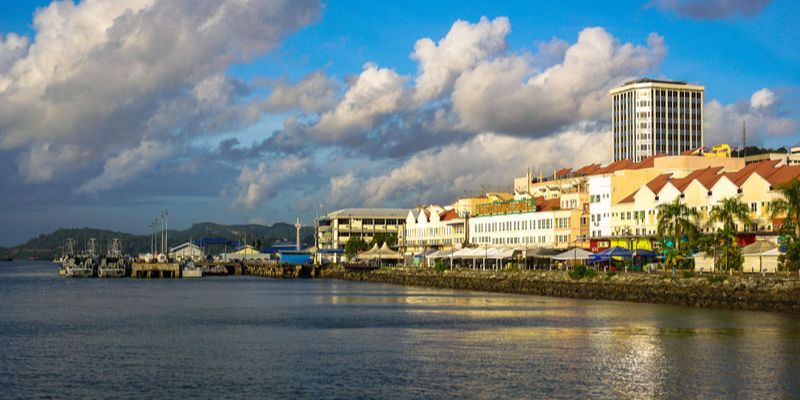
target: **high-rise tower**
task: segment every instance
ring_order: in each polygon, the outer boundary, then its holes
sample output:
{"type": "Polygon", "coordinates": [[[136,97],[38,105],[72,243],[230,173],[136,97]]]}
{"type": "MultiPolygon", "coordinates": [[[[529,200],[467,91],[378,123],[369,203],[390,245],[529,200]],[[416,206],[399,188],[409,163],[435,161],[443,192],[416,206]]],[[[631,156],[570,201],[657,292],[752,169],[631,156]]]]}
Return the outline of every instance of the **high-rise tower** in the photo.
{"type": "Polygon", "coordinates": [[[678,155],[687,150],[695,149],[704,145],[703,119],[704,87],[683,82],[648,79],[639,79],[626,83],[610,92],[612,99],[612,127],[614,143],[613,160],[629,159],[633,161],[640,161],[645,158],[657,154],[678,155]]]}

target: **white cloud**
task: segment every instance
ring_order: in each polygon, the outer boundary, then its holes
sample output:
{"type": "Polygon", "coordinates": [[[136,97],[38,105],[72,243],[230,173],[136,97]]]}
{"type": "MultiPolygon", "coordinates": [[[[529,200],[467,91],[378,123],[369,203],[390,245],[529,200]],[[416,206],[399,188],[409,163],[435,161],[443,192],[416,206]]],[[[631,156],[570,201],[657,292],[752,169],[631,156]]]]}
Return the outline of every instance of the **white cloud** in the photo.
{"type": "Polygon", "coordinates": [[[408,102],[408,90],[406,83],[407,78],[402,76],[390,69],[378,67],[369,62],[344,95],[340,102],[330,111],[321,114],[319,122],[309,130],[321,141],[336,141],[344,139],[355,133],[371,129],[380,117],[398,111],[406,106],[408,102]]]}
{"type": "Polygon", "coordinates": [[[768,108],[776,104],[778,100],[776,94],[768,88],[763,88],[753,93],[750,99],[750,107],[753,109],[764,108],[768,108]]]}
{"type": "Polygon", "coordinates": [[[29,183],[39,183],[48,181],[54,177],[62,174],[68,171],[73,170],[86,164],[91,157],[91,151],[74,145],[66,145],[59,148],[49,142],[38,143],[21,154],[17,161],[19,174],[29,183]]]}
{"type": "Polygon", "coordinates": [[[151,141],[143,141],[137,147],[124,150],[106,160],[101,174],[91,179],[79,187],[75,193],[92,194],[124,185],[143,172],[152,170],[158,162],[170,155],[174,151],[171,147],[167,145],[151,141]]]}
{"type": "Polygon", "coordinates": [[[309,164],[308,160],[292,156],[290,156],[270,165],[263,161],[258,164],[257,168],[253,169],[247,166],[242,169],[241,173],[237,179],[237,189],[238,193],[234,202],[234,206],[242,206],[248,209],[252,209],[276,195],[280,189],[280,185],[289,179],[301,173],[307,168],[309,164]]]}
{"type": "Polygon", "coordinates": [[[480,134],[466,142],[447,145],[441,148],[421,152],[411,157],[400,166],[360,181],[347,175],[331,180],[331,184],[337,188],[336,193],[350,193],[349,196],[358,197],[368,204],[379,205],[391,200],[403,200],[409,204],[419,201],[428,202],[450,202],[463,195],[465,190],[479,192],[483,186],[496,188],[498,184],[510,187],[514,177],[524,175],[528,167],[548,173],[553,170],[565,166],[580,166],[595,162],[606,162],[611,151],[611,136],[607,133],[586,131],[578,129],[565,131],[549,137],[536,139],[513,137],[489,133],[480,134]]]}
{"type": "Polygon", "coordinates": [[[336,105],[339,86],[337,81],[329,78],[321,71],[317,71],[308,75],[295,85],[288,85],[283,81],[278,82],[265,102],[265,107],[271,110],[280,111],[285,111],[295,109],[299,109],[306,112],[318,112],[329,109],[336,105]]]}
{"type": "Polygon", "coordinates": [[[648,47],[625,43],[620,43],[603,28],[586,28],[579,35],[578,40],[565,51],[564,60],[539,73],[527,57],[515,55],[484,62],[459,76],[452,96],[454,112],[458,114],[462,128],[475,131],[488,131],[527,136],[544,136],[572,123],[584,120],[607,119],[609,106],[608,91],[626,79],[651,71],[658,67],[666,54],[663,38],[655,34],[648,36],[648,47]]]}
{"type": "Polygon", "coordinates": [[[704,119],[705,141],[706,147],[720,143],[739,144],[741,139],[742,122],[746,123],[749,144],[760,144],[767,138],[796,134],[799,127],[797,121],[784,115],[781,105],[781,99],[778,94],[766,87],[753,93],[748,101],[744,100],[731,104],[723,104],[715,99],[706,103],[704,108],[705,114],[704,119]]]}
{"type": "MultiPolygon", "coordinates": [[[[71,1],[54,2],[36,12],[33,22],[35,36],[30,43],[18,36],[8,35],[0,43],[0,150],[25,152],[47,142],[59,148],[69,145],[87,149],[97,156],[95,163],[103,163],[102,156],[120,148],[134,148],[149,140],[164,142],[187,141],[193,136],[223,132],[256,121],[261,112],[246,85],[226,76],[230,64],[248,61],[275,48],[285,36],[318,18],[321,7],[317,0],[242,0],[221,2],[217,0],[88,0],[75,3],[71,1]]],[[[44,178],[53,174],[32,172],[28,175],[44,178]]],[[[87,183],[86,187],[101,189],[105,184],[87,183]]]]}
{"type": "Polygon", "coordinates": [[[470,69],[479,62],[497,54],[506,48],[506,42],[505,38],[511,30],[509,20],[505,17],[499,17],[490,22],[486,17],[482,17],[477,24],[459,20],[454,23],[447,35],[436,44],[432,39],[424,38],[417,41],[411,57],[419,62],[419,73],[416,79],[415,101],[423,102],[433,99],[450,92],[457,77],[463,72],[470,69]]]}

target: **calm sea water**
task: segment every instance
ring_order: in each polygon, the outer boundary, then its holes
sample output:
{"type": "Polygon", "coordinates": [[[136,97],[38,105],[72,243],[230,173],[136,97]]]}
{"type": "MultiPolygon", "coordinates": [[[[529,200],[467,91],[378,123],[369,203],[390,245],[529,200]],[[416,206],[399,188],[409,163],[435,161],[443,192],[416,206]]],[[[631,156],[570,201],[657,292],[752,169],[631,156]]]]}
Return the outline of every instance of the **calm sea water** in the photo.
{"type": "Polygon", "coordinates": [[[195,280],[84,280],[59,278],[54,264],[0,263],[0,398],[308,398],[385,398],[390,399],[439,398],[800,398],[800,322],[795,315],[694,309],[666,306],[410,288],[378,284],[319,280],[274,280],[244,277],[206,278],[195,280]]]}

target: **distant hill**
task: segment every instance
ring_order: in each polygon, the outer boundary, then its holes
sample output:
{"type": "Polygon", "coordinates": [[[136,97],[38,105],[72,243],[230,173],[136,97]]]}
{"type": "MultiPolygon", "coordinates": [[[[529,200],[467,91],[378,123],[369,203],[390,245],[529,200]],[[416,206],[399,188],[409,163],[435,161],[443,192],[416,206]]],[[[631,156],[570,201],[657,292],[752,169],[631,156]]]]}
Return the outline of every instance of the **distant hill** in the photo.
{"type": "MultiPolygon", "coordinates": [[[[66,229],[62,228],[48,234],[42,234],[18,246],[4,248],[0,246],[0,258],[14,257],[18,259],[52,259],[60,255],[64,244],[68,238],[76,239],[79,250],[84,248],[89,238],[95,238],[103,253],[112,239],[117,238],[122,242],[124,252],[128,254],[136,254],[150,251],[150,235],[141,235],[90,228],[76,228],[66,229]]],[[[264,249],[274,242],[280,240],[295,241],[295,226],[285,223],[276,223],[270,226],[257,224],[237,225],[224,225],[207,222],[195,224],[185,230],[168,230],[170,246],[174,246],[192,240],[197,240],[207,237],[222,238],[233,241],[242,242],[246,236],[248,243],[264,249]]],[[[314,242],[313,227],[302,227],[301,232],[301,241],[310,245],[314,242]]]]}

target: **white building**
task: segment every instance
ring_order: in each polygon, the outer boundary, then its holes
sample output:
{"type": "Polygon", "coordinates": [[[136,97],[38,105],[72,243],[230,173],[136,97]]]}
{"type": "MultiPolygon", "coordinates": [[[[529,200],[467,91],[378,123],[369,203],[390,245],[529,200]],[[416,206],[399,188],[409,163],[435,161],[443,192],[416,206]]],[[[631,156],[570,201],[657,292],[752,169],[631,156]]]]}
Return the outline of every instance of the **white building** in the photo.
{"type": "Polygon", "coordinates": [[[431,249],[456,249],[461,248],[466,239],[465,219],[458,215],[454,207],[443,207],[435,205],[420,207],[409,211],[406,218],[403,239],[406,251],[414,253],[431,249]]]}
{"type": "Polygon", "coordinates": [[[180,245],[174,247],[169,250],[169,257],[179,260],[189,260],[196,261],[204,259],[205,255],[201,248],[195,244],[191,242],[187,242],[180,245]]]}
{"type": "Polygon", "coordinates": [[[483,205],[478,207],[477,215],[469,219],[469,240],[472,245],[492,247],[508,247],[518,249],[529,247],[545,247],[552,248],[555,244],[555,219],[553,209],[560,205],[559,199],[545,200],[541,198],[535,199],[523,199],[483,205]]]}
{"type": "Polygon", "coordinates": [[[704,142],[703,119],[704,87],[676,81],[665,81],[649,79],[641,79],[628,82],[610,92],[612,99],[612,128],[614,140],[613,160],[629,159],[637,162],[647,157],[658,154],[677,155],[703,146],[704,142]]]}
{"type": "Polygon", "coordinates": [[[588,181],[589,203],[589,237],[607,237],[611,235],[612,229],[611,217],[612,191],[612,183],[611,175],[598,175],[589,177],[588,181]]]}

